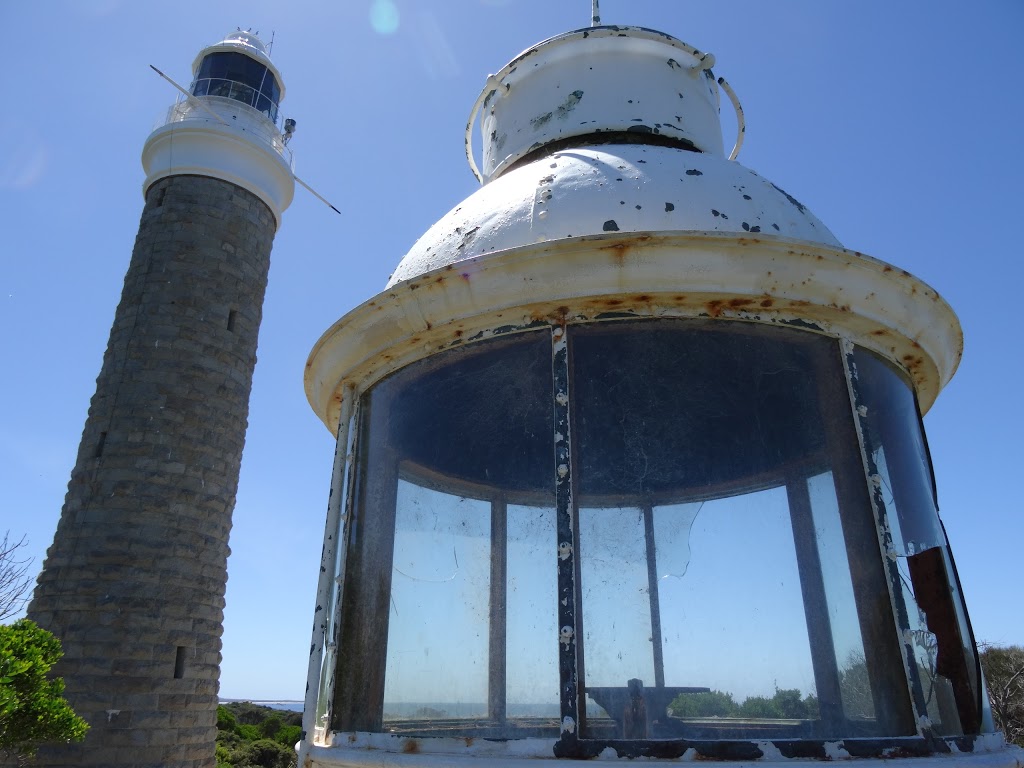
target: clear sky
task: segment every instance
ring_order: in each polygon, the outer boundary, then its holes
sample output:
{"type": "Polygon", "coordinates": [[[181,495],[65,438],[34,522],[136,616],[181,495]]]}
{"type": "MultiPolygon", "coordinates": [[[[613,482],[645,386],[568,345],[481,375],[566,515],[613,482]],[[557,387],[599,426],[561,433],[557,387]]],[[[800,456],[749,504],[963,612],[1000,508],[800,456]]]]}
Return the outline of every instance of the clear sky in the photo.
{"type": "MultiPolygon", "coordinates": [[[[464,121],[487,76],[540,39],[589,24],[590,0],[356,0],[284,3],[279,0],[156,3],[115,0],[0,2],[6,54],[6,147],[0,155],[0,328],[0,528],[27,535],[37,569],[53,536],[142,209],[140,151],[176,94],[148,65],[187,85],[195,53],[238,26],[274,36],[273,58],[286,80],[285,115],[297,119],[296,172],[342,211],[339,217],[299,188],[275,241],[231,544],[221,691],[226,698],[302,698],[334,442],[306,403],[301,382],[306,356],[319,335],[344,313],[381,290],[399,259],[429,226],[476,188],[463,156],[464,121]]],[[[907,269],[936,288],[959,313],[967,348],[959,371],[926,418],[942,511],[979,641],[1024,644],[1024,613],[1018,591],[1024,521],[1015,479],[1022,471],[1020,382],[1024,373],[1012,293],[1024,284],[1019,223],[1024,213],[1024,153],[1021,149],[1024,4],[1018,0],[802,2],[654,0],[602,0],[604,22],[652,26],[712,53],[747,110],[747,139],[739,160],[806,203],[847,246],[907,269]]]]}

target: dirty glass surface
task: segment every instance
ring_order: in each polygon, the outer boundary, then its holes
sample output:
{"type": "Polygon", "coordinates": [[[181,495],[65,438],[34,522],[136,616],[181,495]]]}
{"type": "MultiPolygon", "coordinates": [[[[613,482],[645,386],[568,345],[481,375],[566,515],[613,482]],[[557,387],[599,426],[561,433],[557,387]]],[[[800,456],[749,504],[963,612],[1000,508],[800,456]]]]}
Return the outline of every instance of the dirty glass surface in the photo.
{"type": "Polygon", "coordinates": [[[417,486],[414,482],[398,480],[384,703],[384,720],[485,717],[487,700],[491,537],[490,503],[417,486]]]}
{"type": "Polygon", "coordinates": [[[355,501],[348,545],[334,713],[335,729],[419,734],[503,737],[558,734],[555,528],[552,475],[551,335],[545,330],[472,345],[414,364],[376,385],[363,399],[355,501]]]}
{"type": "Polygon", "coordinates": [[[880,627],[885,619],[871,602],[884,580],[859,462],[848,462],[852,419],[836,345],[823,337],[750,324],[659,321],[573,327],[570,340],[578,499],[582,656],[586,738],[817,738],[847,734],[903,734],[903,725],[876,713],[873,704],[881,693],[878,674],[866,674],[868,665],[888,662],[901,674],[898,649],[890,628],[887,650],[866,660],[861,626],[880,627]],[[841,505],[832,470],[840,464],[843,473],[860,472],[859,489],[841,505]],[[836,423],[843,426],[847,448],[837,449],[836,423]],[[866,531],[868,548],[858,543],[866,531]]]}
{"type": "MultiPolygon", "coordinates": [[[[568,363],[553,351],[551,329],[495,337],[416,362],[376,384],[360,400],[334,682],[331,729],[429,736],[560,739],[562,717],[575,703],[561,698],[560,674],[579,682],[581,739],[823,739],[911,735],[916,732],[887,572],[880,550],[854,415],[838,343],[826,336],[760,324],[693,320],[644,320],[568,326],[568,363]],[[571,474],[555,462],[554,413],[564,406],[569,413],[571,474]],[[566,654],[558,612],[575,612],[573,654],[566,654]],[[555,488],[568,473],[572,490],[556,509],[555,488]],[[559,563],[563,579],[575,569],[575,593],[558,591],[559,563]]],[[[901,555],[903,624],[921,647],[922,708],[953,732],[941,678],[953,685],[958,716],[967,730],[959,685],[972,685],[969,669],[947,670],[949,639],[936,625],[962,626],[946,573],[951,567],[943,547],[917,548],[935,538],[920,500],[903,502],[898,490],[887,501],[901,526],[900,504],[913,521],[895,533],[915,545],[915,554],[901,555]],[[943,599],[932,596],[936,573],[947,586],[943,599]]],[[[890,437],[908,424],[905,411],[890,419],[876,400],[913,394],[887,367],[875,376],[870,362],[859,368],[867,414],[883,423],[864,427],[876,442],[870,454],[891,487],[904,488],[897,465],[921,454],[924,438],[890,437]]],[[[929,488],[930,476],[919,471],[907,488],[929,488]]]]}
{"type": "Polygon", "coordinates": [[[908,379],[894,367],[866,350],[856,349],[857,386],[861,399],[865,439],[876,473],[873,479],[877,494],[886,513],[895,563],[900,582],[899,599],[905,612],[906,635],[911,639],[923,700],[919,705],[937,733],[944,735],[957,735],[979,731],[981,719],[977,659],[962,599],[954,579],[947,542],[938,515],[930,461],[916,401],[908,379]]]}
{"type": "MultiPolygon", "coordinates": [[[[874,697],[856,605],[856,598],[847,549],[841,525],[833,475],[831,471],[807,478],[808,496],[810,501],[818,558],[820,562],[832,644],[838,664],[838,684],[843,714],[852,725],[867,724],[869,734],[877,718],[874,705],[874,697]]],[[[851,728],[848,732],[857,733],[859,729],[851,728]]]]}

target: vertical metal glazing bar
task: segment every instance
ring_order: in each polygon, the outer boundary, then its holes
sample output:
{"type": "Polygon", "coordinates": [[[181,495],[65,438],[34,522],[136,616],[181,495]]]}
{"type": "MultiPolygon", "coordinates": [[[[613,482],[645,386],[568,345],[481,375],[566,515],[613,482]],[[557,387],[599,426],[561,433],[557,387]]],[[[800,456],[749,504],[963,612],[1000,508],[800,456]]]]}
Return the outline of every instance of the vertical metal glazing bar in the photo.
{"type": "Polygon", "coordinates": [[[323,678],[328,673],[324,662],[330,660],[336,639],[337,619],[340,597],[339,583],[344,564],[345,532],[348,516],[344,513],[350,473],[354,432],[355,393],[352,385],[345,385],[341,403],[337,439],[327,511],[309,659],[302,725],[304,732],[303,741],[311,740],[319,721],[321,702],[331,700],[331,693],[323,691],[323,678]]]}
{"type": "Polygon", "coordinates": [[[552,349],[554,449],[558,579],[558,639],[561,716],[560,738],[555,748],[556,757],[575,755],[579,733],[577,660],[578,628],[576,621],[576,553],[574,529],[574,520],[572,439],[570,417],[570,372],[566,326],[560,325],[552,328],[552,349]]]}
{"type": "Polygon", "coordinates": [[[665,686],[664,671],[663,640],[661,622],[656,556],[656,546],[653,519],[653,507],[649,504],[645,504],[642,509],[644,522],[650,610],[654,667],[655,679],[655,686],[661,688],[665,686]]]}
{"type": "Polygon", "coordinates": [[[917,731],[919,735],[929,738],[934,736],[927,715],[927,707],[923,687],[918,669],[898,565],[898,558],[894,545],[886,507],[883,496],[881,476],[873,454],[880,446],[874,445],[865,420],[868,411],[858,384],[856,364],[853,343],[843,338],[842,343],[844,371],[850,394],[850,399],[862,461],[868,484],[869,495],[879,537],[879,547],[888,578],[888,585],[897,634],[900,639],[904,669],[913,706],[917,731]]]}
{"type": "Polygon", "coordinates": [[[507,537],[507,502],[499,498],[491,501],[491,558],[490,581],[489,668],[488,703],[488,718],[498,723],[504,723],[506,719],[507,691],[507,563],[508,556],[507,537]]]}
{"type": "Polygon", "coordinates": [[[800,473],[787,478],[786,487],[805,614],[820,712],[827,736],[841,735],[844,722],[840,681],[829,611],[807,478],[800,473]]]}

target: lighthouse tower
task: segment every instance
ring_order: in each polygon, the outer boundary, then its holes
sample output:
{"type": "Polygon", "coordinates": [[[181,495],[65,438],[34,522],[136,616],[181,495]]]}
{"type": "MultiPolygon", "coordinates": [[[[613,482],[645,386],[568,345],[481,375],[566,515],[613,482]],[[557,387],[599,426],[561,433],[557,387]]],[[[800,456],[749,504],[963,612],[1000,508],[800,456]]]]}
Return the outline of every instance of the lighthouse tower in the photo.
{"type": "Polygon", "coordinates": [[[309,356],[305,382],[310,405],[338,440],[315,613],[300,764],[308,768],[376,766],[533,766],[593,758],[609,762],[701,760],[782,763],[792,759],[899,765],[1020,766],[1021,754],[994,732],[970,624],[938,509],[922,418],[957,369],[963,342],[957,316],[934,290],[899,268],[846,248],[802,202],[735,160],[739,142],[723,143],[718,108],[732,101],[743,133],[742,110],[711,56],[661,32],[638,27],[596,26],[556,36],[529,49],[487,80],[474,110],[480,117],[483,162],[469,161],[484,185],[434,224],[402,259],[385,289],[328,328],[309,356]]]}
{"type": "Polygon", "coordinates": [[[166,122],[149,135],[143,151],[145,207],[54,542],[49,551],[27,616],[60,637],[65,654],[56,671],[65,678],[67,698],[91,726],[84,743],[40,750],[39,764],[95,766],[213,766],[220,654],[229,534],[247,422],[248,405],[273,238],[294,191],[289,149],[278,111],[285,85],[257,35],[240,31],[201,51],[194,61],[190,94],[170,108],[166,122]]]}

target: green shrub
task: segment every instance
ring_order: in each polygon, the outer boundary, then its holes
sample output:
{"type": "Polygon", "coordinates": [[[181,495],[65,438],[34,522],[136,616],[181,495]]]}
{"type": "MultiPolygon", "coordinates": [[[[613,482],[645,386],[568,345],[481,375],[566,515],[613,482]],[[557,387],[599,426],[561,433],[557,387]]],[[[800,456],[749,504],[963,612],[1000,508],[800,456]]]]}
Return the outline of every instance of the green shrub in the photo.
{"type": "Polygon", "coordinates": [[[273,714],[263,721],[259,726],[262,737],[273,739],[282,727],[283,723],[281,718],[278,714],[273,714]]]}
{"type": "Polygon", "coordinates": [[[28,756],[33,755],[40,743],[82,741],[88,728],[86,722],[76,715],[62,695],[65,686],[60,678],[47,678],[49,671],[62,655],[60,643],[56,637],[26,618],[0,627],[0,751],[28,756]]]}
{"type": "Polygon", "coordinates": [[[709,692],[681,694],[674,699],[669,707],[673,716],[685,718],[692,717],[726,717],[735,715],[738,707],[731,694],[716,690],[709,692]]]}
{"type": "Polygon", "coordinates": [[[225,706],[219,705],[217,709],[217,728],[221,731],[236,732],[238,725],[238,721],[234,714],[225,706]]]}
{"type": "Polygon", "coordinates": [[[290,768],[296,760],[296,755],[293,750],[275,741],[268,739],[260,739],[244,746],[238,751],[235,765],[242,768],[290,768]]]}
{"type": "Polygon", "coordinates": [[[262,738],[262,734],[258,725],[248,724],[239,724],[236,731],[245,741],[255,741],[262,738]]]}
{"type": "Polygon", "coordinates": [[[301,738],[302,730],[301,726],[297,725],[286,725],[276,732],[275,740],[287,746],[293,747],[301,738]]]}

